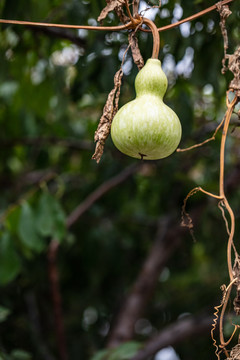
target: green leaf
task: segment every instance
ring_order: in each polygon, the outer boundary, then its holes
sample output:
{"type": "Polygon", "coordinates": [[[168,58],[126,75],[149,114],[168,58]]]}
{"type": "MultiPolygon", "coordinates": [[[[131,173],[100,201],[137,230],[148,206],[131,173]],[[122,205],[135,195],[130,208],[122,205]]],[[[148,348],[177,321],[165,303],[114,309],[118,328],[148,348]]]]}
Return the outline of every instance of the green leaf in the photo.
{"type": "Polygon", "coordinates": [[[54,225],[53,233],[53,237],[60,241],[65,237],[66,233],[66,217],[64,212],[59,202],[55,199],[53,200],[56,200],[52,203],[53,207],[54,225]]]}
{"type": "Polygon", "coordinates": [[[12,360],[12,358],[10,358],[7,354],[3,353],[0,349],[0,360],[12,360]]]}
{"type": "Polygon", "coordinates": [[[103,350],[96,353],[91,359],[92,360],[127,360],[132,358],[142,346],[141,343],[135,342],[127,342],[112,350],[103,350]]]}
{"type": "Polygon", "coordinates": [[[0,306],[0,323],[5,321],[11,312],[10,310],[2,306],[0,306]]]}
{"type": "Polygon", "coordinates": [[[51,195],[48,191],[44,191],[41,196],[39,200],[37,212],[37,229],[40,235],[45,236],[50,236],[60,241],[62,240],[66,233],[65,219],[65,215],[63,210],[61,206],[55,197],[51,195]]]}
{"type": "Polygon", "coordinates": [[[45,243],[43,238],[39,235],[37,231],[35,214],[30,206],[26,201],[22,205],[18,228],[19,234],[19,236],[23,245],[30,249],[35,251],[40,252],[46,247],[46,243],[45,243]]]}
{"type": "Polygon", "coordinates": [[[8,227],[9,232],[13,234],[17,234],[18,230],[19,219],[21,210],[21,208],[22,207],[18,206],[16,207],[10,211],[6,219],[6,222],[5,222],[7,229],[8,227]]]}
{"type": "Polygon", "coordinates": [[[10,282],[14,280],[19,273],[21,269],[21,265],[19,257],[16,252],[14,248],[10,234],[8,232],[4,232],[6,233],[3,233],[0,239],[0,283],[1,285],[5,285],[10,282]]]}
{"type": "Polygon", "coordinates": [[[54,221],[52,211],[52,199],[48,192],[44,191],[41,195],[39,201],[37,211],[36,224],[38,232],[43,236],[50,236],[52,233],[54,225],[54,221]]]}
{"type": "Polygon", "coordinates": [[[102,351],[98,351],[90,360],[107,360],[108,358],[109,350],[100,350],[102,351]]]}
{"type": "Polygon", "coordinates": [[[12,351],[10,355],[11,355],[11,357],[15,360],[31,360],[32,358],[31,354],[23,350],[19,349],[16,349],[12,351]]]}
{"type": "Polygon", "coordinates": [[[141,345],[140,343],[136,342],[128,342],[121,345],[112,351],[111,355],[109,356],[108,360],[127,360],[132,358],[137,352],[140,349],[141,345]]]}

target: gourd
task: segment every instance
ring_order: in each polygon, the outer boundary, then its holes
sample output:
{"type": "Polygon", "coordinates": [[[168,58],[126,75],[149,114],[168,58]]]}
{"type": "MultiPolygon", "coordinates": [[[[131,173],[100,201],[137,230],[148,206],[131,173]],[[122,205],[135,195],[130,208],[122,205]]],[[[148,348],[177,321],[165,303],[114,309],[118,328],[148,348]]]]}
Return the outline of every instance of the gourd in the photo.
{"type": "Polygon", "coordinates": [[[166,76],[162,70],[160,60],[154,58],[150,58],[138,74],[135,80],[136,99],[129,102],[120,108],[113,119],[111,127],[111,136],[114,144],[121,152],[129,156],[146,160],[154,160],[164,158],[168,156],[174,152],[180,142],[182,131],[179,119],[173,110],[163,103],[163,97],[166,91],[168,85],[166,76]]]}

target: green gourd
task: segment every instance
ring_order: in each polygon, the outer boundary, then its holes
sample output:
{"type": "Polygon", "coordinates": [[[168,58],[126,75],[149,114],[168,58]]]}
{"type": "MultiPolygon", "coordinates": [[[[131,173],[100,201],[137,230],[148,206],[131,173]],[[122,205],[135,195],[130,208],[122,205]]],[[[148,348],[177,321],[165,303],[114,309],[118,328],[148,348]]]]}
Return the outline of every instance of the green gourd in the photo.
{"type": "Polygon", "coordinates": [[[166,76],[161,67],[161,62],[157,59],[152,58],[147,60],[145,65],[138,74],[135,80],[136,98],[123,106],[116,114],[112,122],[111,129],[111,136],[114,144],[121,152],[129,156],[146,160],[154,160],[167,157],[175,151],[180,141],[182,131],[179,119],[173,110],[163,103],[163,98],[168,84],[166,76]]]}

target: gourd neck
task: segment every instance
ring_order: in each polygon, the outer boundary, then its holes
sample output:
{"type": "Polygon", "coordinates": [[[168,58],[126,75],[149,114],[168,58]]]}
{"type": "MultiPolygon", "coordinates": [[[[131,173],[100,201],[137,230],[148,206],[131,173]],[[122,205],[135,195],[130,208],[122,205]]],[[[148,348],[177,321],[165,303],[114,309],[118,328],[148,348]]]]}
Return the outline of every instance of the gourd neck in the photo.
{"type": "Polygon", "coordinates": [[[160,60],[150,58],[152,59],[148,59],[144,67],[140,71],[137,76],[135,82],[136,95],[137,97],[145,95],[154,95],[162,99],[166,91],[168,85],[167,78],[162,69],[160,60]]]}

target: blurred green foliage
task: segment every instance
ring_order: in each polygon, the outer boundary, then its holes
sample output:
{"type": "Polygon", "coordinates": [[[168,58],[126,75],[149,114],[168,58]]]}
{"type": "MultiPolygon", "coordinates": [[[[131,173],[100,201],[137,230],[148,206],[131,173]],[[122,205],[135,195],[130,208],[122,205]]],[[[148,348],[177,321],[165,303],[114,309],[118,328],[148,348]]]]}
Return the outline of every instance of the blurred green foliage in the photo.
{"type": "MultiPolygon", "coordinates": [[[[81,38],[82,45],[78,46],[63,38],[32,28],[0,25],[0,183],[1,187],[0,208],[1,213],[0,244],[0,360],[44,359],[42,343],[57,359],[57,348],[53,322],[53,312],[48,279],[47,250],[52,238],[60,242],[58,263],[69,359],[103,359],[106,354],[109,360],[127,359],[134,354],[144,341],[185,313],[193,314],[218,304],[221,297],[219,286],[228,280],[226,261],[226,230],[215,202],[198,194],[188,202],[188,210],[199,209],[199,220],[194,230],[196,242],[187,234],[180,247],[173,255],[160,275],[156,292],[147,306],[146,317],[150,326],[136,332],[134,341],[122,345],[114,351],[103,350],[111,322],[125,296],[131,287],[153,243],[159,219],[168,218],[175,224],[180,223],[182,201],[191,188],[200,185],[209,191],[218,192],[218,170],[220,135],[213,142],[191,152],[177,153],[166,159],[148,163],[129,179],[100,198],[70,229],[66,229],[66,217],[99,186],[136,161],[120,154],[108,138],[104,155],[99,165],[90,159],[94,149],[93,138],[108,92],[113,88],[113,77],[121,62],[120,55],[127,45],[127,31],[119,33],[88,31],[72,32],[81,38]],[[32,331],[35,326],[31,308],[35,303],[39,332],[32,331]]],[[[188,24],[162,33],[160,58],[169,80],[169,88],[164,101],[179,115],[183,129],[182,147],[190,146],[211,136],[216,126],[222,119],[225,109],[225,94],[231,75],[222,76],[221,71],[223,47],[218,12],[212,12],[188,24]]],[[[94,24],[101,10],[105,5],[105,1],[47,0],[1,0],[0,5],[0,18],[75,24],[94,24]]],[[[209,1],[164,1],[155,19],[157,26],[165,26],[180,17],[186,17],[209,6],[209,1]]],[[[198,359],[215,356],[209,335],[175,347],[181,359],[198,359]]],[[[235,127],[227,142],[226,179],[233,177],[239,163],[239,130],[235,127]]],[[[120,106],[135,96],[133,85],[137,70],[128,53],[121,93],[120,106]]],[[[233,52],[239,41],[239,9],[235,1],[231,6],[232,14],[227,21],[229,37],[229,53],[233,52]]],[[[145,61],[151,54],[151,35],[139,33],[139,45],[145,61]]],[[[240,193],[235,185],[227,194],[238,219],[240,193]]],[[[104,22],[109,25],[118,24],[117,17],[112,13],[104,22]]]]}

